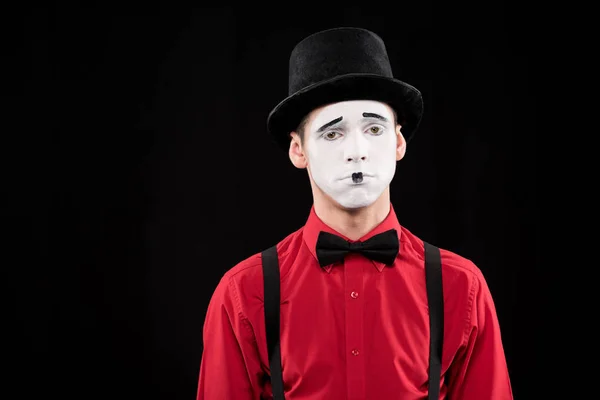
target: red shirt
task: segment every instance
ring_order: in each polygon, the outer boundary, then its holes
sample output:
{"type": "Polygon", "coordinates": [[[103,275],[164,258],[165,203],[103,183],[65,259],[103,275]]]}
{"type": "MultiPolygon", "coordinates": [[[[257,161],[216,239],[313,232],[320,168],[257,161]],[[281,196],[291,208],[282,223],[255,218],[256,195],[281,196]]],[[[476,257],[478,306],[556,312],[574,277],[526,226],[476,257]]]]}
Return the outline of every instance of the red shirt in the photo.
{"type": "MultiPolygon", "coordinates": [[[[399,224],[392,205],[385,221],[358,240],[362,241],[394,227],[399,235],[399,253],[392,267],[370,260],[356,253],[347,254],[344,262],[320,268],[315,251],[318,232],[325,231],[347,238],[324,224],[315,213],[313,206],[305,226],[294,232],[277,244],[281,282],[281,359],[286,400],[338,400],[427,399],[429,348],[429,324],[424,265],[424,246],[421,240],[399,224]]],[[[238,264],[224,274],[209,303],[203,330],[204,348],[200,368],[197,400],[239,400],[272,399],[271,384],[265,378],[269,373],[265,327],[261,254],[257,253],[238,264]]],[[[441,248],[445,318],[442,370],[444,378],[440,391],[442,399],[477,400],[507,400],[513,398],[501,337],[500,329],[492,297],[482,273],[471,261],[441,248]]]]}

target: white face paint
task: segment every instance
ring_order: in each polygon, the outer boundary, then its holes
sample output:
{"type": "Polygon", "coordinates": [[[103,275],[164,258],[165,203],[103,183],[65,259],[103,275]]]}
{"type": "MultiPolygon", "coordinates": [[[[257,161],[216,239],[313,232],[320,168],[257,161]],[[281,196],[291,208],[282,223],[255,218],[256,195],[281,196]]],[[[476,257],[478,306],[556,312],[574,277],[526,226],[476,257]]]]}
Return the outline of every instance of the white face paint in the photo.
{"type": "Polygon", "coordinates": [[[391,182],[395,174],[397,137],[395,131],[393,111],[386,104],[368,100],[356,100],[334,103],[317,110],[305,128],[305,144],[309,171],[315,184],[344,208],[358,208],[370,205],[376,201],[391,182]],[[352,178],[353,173],[362,173],[362,180],[352,178]]]}

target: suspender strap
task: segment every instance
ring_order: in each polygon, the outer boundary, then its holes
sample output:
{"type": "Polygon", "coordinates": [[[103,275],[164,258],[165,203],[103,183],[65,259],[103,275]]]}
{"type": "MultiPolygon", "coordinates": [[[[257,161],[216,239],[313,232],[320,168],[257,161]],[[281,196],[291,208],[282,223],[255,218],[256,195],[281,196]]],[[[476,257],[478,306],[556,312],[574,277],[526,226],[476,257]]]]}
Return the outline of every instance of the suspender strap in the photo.
{"type": "Polygon", "coordinates": [[[277,249],[275,245],[262,252],[262,263],[264,286],[264,304],[267,346],[270,366],[272,391],[273,391],[273,400],[285,400],[283,386],[280,345],[280,274],[277,249]]]}
{"type": "Polygon", "coordinates": [[[427,295],[429,309],[430,331],[429,383],[429,400],[435,400],[439,399],[441,371],[444,325],[444,311],[443,292],[441,262],[440,252],[438,248],[424,241],[425,255],[425,264],[427,295]]]}
{"type": "MultiPolygon", "coordinates": [[[[425,253],[425,268],[427,295],[429,308],[430,331],[429,388],[428,400],[438,400],[440,388],[442,351],[443,345],[444,317],[443,288],[442,281],[441,258],[439,248],[424,241],[425,253]]],[[[276,246],[272,247],[262,252],[262,263],[264,283],[265,317],[267,344],[271,375],[271,382],[274,400],[285,400],[283,385],[280,344],[280,275],[278,257],[276,246]]]]}

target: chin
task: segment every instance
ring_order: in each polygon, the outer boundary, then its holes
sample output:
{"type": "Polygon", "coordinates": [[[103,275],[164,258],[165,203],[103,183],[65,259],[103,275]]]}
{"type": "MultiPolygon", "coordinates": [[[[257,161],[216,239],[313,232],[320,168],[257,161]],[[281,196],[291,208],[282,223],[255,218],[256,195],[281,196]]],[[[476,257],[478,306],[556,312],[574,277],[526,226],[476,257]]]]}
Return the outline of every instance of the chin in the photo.
{"type": "Polygon", "coordinates": [[[386,187],[363,186],[361,189],[356,189],[350,192],[341,191],[329,197],[342,208],[346,210],[355,210],[371,206],[381,197],[386,187]]]}
{"type": "Polygon", "coordinates": [[[385,187],[381,188],[380,185],[365,185],[359,188],[350,189],[346,184],[340,185],[337,181],[334,185],[330,183],[322,188],[317,184],[316,187],[321,194],[331,203],[336,207],[346,211],[356,210],[370,206],[377,201],[385,189],[385,187]]]}
{"type": "Polygon", "coordinates": [[[377,199],[370,196],[356,198],[342,199],[337,202],[340,207],[347,210],[354,210],[367,207],[373,204],[377,199]]]}

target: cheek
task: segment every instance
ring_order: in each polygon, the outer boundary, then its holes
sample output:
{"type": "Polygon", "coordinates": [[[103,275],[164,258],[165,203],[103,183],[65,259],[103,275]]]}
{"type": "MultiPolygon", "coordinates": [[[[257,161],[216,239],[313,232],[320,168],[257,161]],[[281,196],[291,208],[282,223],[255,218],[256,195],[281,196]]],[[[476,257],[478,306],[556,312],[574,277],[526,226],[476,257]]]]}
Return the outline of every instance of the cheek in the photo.
{"type": "Polygon", "coordinates": [[[307,153],[309,163],[312,177],[318,184],[323,185],[332,184],[340,173],[340,167],[344,167],[339,162],[335,155],[330,153],[332,151],[322,151],[325,149],[319,149],[321,152],[315,151],[307,153]]]}
{"type": "Polygon", "coordinates": [[[372,150],[371,158],[376,161],[378,165],[383,166],[387,166],[391,163],[396,163],[396,142],[387,141],[380,146],[374,146],[372,150]]]}
{"type": "Polygon", "coordinates": [[[324,155],[314,156],[308,161],[312,166],[312,171],[313,175],[317,175],[317,176],[325,178],[334,173],[339,166],[336,166],[334,162],[332,157],[324,155]]]}
{"type": "Polygon", "coordinates": [[[307,150],[308,162],[313,165],[314,169],[318,168],[320,169],[327,166],[333,165],[336,158],[331,149],[324,148],[323,146],[316,145],[313,143],[311,143],[311,147],[307,150]]]}

